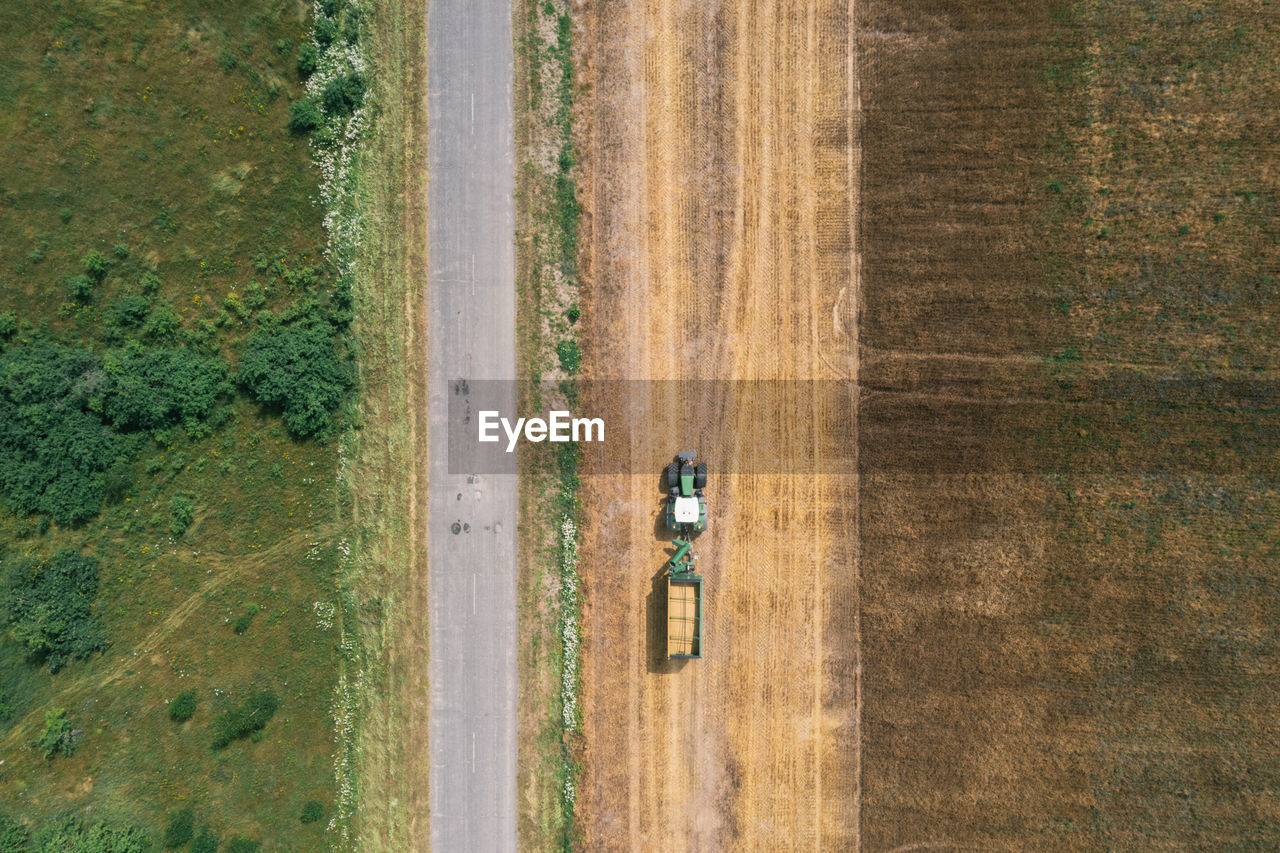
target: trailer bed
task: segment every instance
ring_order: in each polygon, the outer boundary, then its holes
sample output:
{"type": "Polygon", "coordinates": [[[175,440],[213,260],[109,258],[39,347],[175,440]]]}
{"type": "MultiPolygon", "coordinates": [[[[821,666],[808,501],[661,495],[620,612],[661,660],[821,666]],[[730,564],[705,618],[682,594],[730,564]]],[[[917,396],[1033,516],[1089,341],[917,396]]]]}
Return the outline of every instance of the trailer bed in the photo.
{"type": "Polygon", "coordinates": [[[702,577],[695,575],[670,575],[668,579],[668,629],[667,658],[701,658],[701,607],[702,577]]]}

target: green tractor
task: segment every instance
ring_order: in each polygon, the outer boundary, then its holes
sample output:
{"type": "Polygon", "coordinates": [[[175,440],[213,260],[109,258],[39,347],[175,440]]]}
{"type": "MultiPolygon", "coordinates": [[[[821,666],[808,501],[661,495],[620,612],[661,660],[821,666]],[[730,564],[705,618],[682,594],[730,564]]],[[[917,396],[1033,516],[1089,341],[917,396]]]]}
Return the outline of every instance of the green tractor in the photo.
{"type": "Polygon", "coordinates": [[[687,536],[705,531],[708,523],[706,501],[703,493],[707,478],[707,467],[705,462],[695,462],[696,451],[679,452],[675,460],[668,465],[665,479],[668,495],[665,516],[668,530],[687,536]]]}

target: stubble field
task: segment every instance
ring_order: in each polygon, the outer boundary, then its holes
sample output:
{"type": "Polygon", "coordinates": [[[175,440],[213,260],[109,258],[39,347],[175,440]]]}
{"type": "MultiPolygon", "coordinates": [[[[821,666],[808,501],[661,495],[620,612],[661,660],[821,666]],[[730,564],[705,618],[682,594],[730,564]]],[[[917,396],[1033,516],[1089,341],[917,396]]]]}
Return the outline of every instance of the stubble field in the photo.
{"type": "MultiPolygon", "coordinates": [[[[840,378],[853,369],[852,308],[857,302],[853,252],[854,122],[848,6],[833,2],[806,6],[649,2],[596,6],[587,15],[587,83],[594,125],[585,148],[589,239],[582,332],[591,379],[674,380],[807,380],[840,378]]],[[[659,474],[669,457],[655,453],[633,455],[629,473],[584,476],[584,768],[577,801],[585,849],[849,849],[857,834],[857,566],[852,558],[856,471],[852,465],[821,475],[786,477],[731,449],[712,461],[711,526],[696,545],[706,583],[705,659],[678,664],[666,662],[661,572],[668,538],[655,533],[659,474]]],[[[724,412],[730,420],[768,419],[777,459],[812,458],[852,441],[852,430],[801,392],[780,409],[724,412]]],[[[687,386],[654,384],[650,393],[711,423],[724,397],[708,382],[687,386]]],[[[593,399],[590,408],[606,417],[632,400],[593,399]]],[[[658,404],[644,432],[671,430],[658,404]]],[[[705,435],[670,434],[671,454],[705,435]]]]}
{"type": "Polygon", "coordinates": [[[661,459],[633,459],[633,475],[585,477],[585,766],[579,799],[584,849],[1030,849],[1249,848],[1273,845],[1280,763],[1273,740],[1277,515],[1274,346],[1276,253],[1274,22],[1249,4],[1025,3],[686,4],[654,2],[589,7],[588,260],[583,335],[592,376],[638,379],[828,379],[847,382],[858,418],[845,424],[804,403],[759,413],[760,424],[787,423],[795,454],[857,462],[803,478],[759,474],[740,458],[711,483],[712,527],[697,543],[707,587],[706,658],[680,666],[660,661],[660,571],[666,552],[654,529],[661,459]]]}

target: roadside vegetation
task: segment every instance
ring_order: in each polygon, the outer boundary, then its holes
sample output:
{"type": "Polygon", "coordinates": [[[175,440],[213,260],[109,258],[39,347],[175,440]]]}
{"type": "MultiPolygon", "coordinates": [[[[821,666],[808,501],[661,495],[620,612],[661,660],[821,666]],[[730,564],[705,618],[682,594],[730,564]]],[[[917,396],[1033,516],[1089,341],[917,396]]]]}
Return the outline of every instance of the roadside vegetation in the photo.
{"type": "MultiPolygon", "coordinates": [[[[582,354],[575,330],[578,319],[578,241],[580,210],[576,191],[577,156],[573,131],[575,87],[572,16],[567,2],[525,2],[516,5],[518,372],[529,380],[521,389],[521,415],[535,416],[548,407],[572,410],[578,404],[577,376],[582,369],[582,354]]],[[[580,576],[577,563],[579,508],[577,497],[580,455],[575,444],[522,446],[520,461],[519,589],[521,706],[518,787],[524,793],[517,827],[522,845],[534,849],[572,849],[578,771],[574,751],[581,724],[579,659],[581,632],[580,576]]]]}
{"type": "Polygon", "coordinates": [[[359,232],[348,165],[360,136],[366,80],[358,47],[362,19],[354,3],[323,0],[314,7],[261,0],[233,8],[190,2],[139,8],[77,2],[8,4],[0,13],[0,134],[8,155],[0,165],[0,458],[0,731],[6,760],[0,771],[0,846],[7,850],[151,850],[169,841],[197,849],[321,850],[340,836],[338,824],[298,820],[307,803],[333,815],[342,791],[332,772],[334,702],[343,658],[335,621],[345,524],[338,499],[338,444],[355,378],[348,331],[353,317],[351,268],[359,232]]]}

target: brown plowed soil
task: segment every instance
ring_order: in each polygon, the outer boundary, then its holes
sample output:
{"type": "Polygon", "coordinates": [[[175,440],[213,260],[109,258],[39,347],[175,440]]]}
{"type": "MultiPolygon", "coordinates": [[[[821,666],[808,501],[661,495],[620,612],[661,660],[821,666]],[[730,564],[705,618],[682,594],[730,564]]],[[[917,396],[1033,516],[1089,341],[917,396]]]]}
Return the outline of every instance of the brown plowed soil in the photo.
{"type": "MultiPolygon", "coordinates": [[[[593,3],[586,11],[589,139],[585,140],[587,235],[583,336],[594,379],[846,379],[854,396],[857,284],[855,246],[856,97],[847,2],[693,3],[674,0],[593,3]]],[[[753,471],[751,458],[723,459],[708,488],[711,523],[695,547],[705,584],[703,660],[666,662],[664,561],[669,551],[658,526],[660,473],[670,457],[632,458],[631,474],[584,477],[584,770],[577,799],[584,850],[853,849],[858,835],[858,683],[856,465],[848,465],[855,427],[799,391],[791,405],[754,413],[779,436],[779,456],[839,455],[843,469],[800,477],[753,471]]],[[[660,412],[719,403],[673,384],[638,387],[671,398],[651,407],[650,433],[673,432],[660,412]]],[[[606,418],[628,399],[595,399],[588,409],[606,418]]],[[[695,445],[697,437],[672,433],[669,452],[695,445]]]]}

